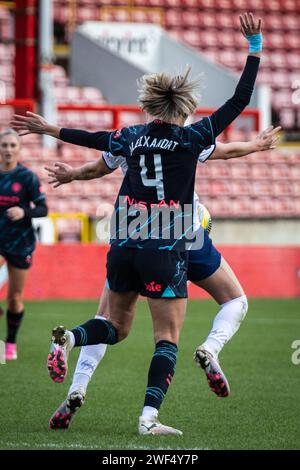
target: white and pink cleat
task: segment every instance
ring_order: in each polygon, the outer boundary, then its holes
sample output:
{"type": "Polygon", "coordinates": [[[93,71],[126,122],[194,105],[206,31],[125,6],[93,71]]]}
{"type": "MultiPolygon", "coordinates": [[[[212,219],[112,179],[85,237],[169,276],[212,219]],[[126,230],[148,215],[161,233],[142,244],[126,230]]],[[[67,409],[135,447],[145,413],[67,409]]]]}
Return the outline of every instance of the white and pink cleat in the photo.
{"type": "Polygon", "coordinates": [[[196,350],[194,354],[194,358],[198,366],[202,368],[206,375],[208,384],[211,390],[219,397],[226,397],[230,395],[230,389],[229,384],[225,375],[217,359],[211,354],[202,347],[204,346],[199,346],[196,350]]]}
{"type": "Polygon", "coordinates": [[[17,360],[17,345],[14,343],[8,343],[8,341],[5,345],[5,357],[6,361],[15,360],[17,360]]]}
{"type": "Polygon", "coordinates": [[[47,364],[48,371],[51,378],[54,382],[60,383],[64,381],[66,377],[68,369],[68,365],[67,361],[69,352],[72,347],[70,340],[70,334],[63,326],[59,326],[54,328],[52,332],[52,343],[51,341],[50,351],[48,355],[47,364]]]}

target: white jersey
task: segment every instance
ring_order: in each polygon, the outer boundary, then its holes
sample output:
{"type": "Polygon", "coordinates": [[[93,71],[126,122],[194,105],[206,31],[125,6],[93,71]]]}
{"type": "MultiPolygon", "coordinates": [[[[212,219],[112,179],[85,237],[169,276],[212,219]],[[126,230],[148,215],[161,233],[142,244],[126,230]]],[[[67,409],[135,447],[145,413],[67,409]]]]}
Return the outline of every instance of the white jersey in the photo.
{"type": "MultiPolygon", "coordinates": [[[[126,173],[128,168],[126,158],[122,156],[115,156],[108,152],[103,152],[102,157],[104,161],[110,170],[114,170],[120,168],[124,176],[126,173]]],[[[200,226],[200,211],[199,206],[200,204],[199,197],[195,191],[194,194],[194,200],[193,215],[194,231],[198,230],[200,226]]],[[[205,149],[199,154],[198,159],[199,163],[203,163],[210,158],[216,148],[216,144],[213,144],[205,149]]]]}

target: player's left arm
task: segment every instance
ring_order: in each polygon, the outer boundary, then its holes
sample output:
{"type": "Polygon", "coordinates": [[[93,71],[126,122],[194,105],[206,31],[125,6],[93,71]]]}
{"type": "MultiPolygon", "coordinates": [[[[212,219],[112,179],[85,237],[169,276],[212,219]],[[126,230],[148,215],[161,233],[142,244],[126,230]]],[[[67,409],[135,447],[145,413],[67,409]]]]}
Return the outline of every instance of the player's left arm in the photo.
{"type": "Polygon", "coordinates": [[[16,222],[24,218],[35,218],[46,217],[48,213],[48,208],[46,202],[46,198],[44,193],[41,187],[40,182],[38,178],[34,173],[30,178],[27,183],[28,191],[28,197],[30,202],[34,204],[34,207],[30,207],[24,206],[21,203],[20,206],[14,206],[10,208],[6,211],[7,216],[12,222],[16,222]]]}
{"type": "Polygon", "coordinates": [[[247,39],[249,46],[249,51],[244,69],[233,95],[229,100],[209,116],[202,119],[189,126],[191,130],[201,136],[202,142],[202,147],[215,144],[215,138],[225,130],[242,112],[250,102],[254,87],[259,67],[262,47],[261,19],[256,20],[252,14],[246,13],[240,16],[240,28],[243,35],[247,39]]]}
{"type": "Polygon", "coordinates": [[[271,126],[259,134],[258,134],[256,138],[250,141],[244,142],[236,142],[226,143],[216,142],[216,147],[211,156],[210,160],[224,159],[225,160],[245,156],[257,152],[264,151],[276,148],[276,143],[279,137],[278,134],[281,128],[280,126],[275,128],[271,126]]]}

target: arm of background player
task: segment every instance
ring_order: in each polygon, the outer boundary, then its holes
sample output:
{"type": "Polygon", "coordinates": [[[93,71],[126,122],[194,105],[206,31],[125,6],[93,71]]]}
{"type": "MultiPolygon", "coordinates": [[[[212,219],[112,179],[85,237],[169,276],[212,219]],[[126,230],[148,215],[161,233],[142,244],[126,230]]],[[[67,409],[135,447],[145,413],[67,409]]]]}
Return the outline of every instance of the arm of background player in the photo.
{"type": "Polygon", "coordinates": [[[55,163],[53,167],[44,167],[48,172],[49,184],[53,184],[54,189],[55,188],[61,185],[69,183],[75,180],[89,180],[99,178],[111,173],[113,169],[108,168],[108,167],[101,156],[97,161],[93,162],[89,162],[79,167],[75,168],[67,164],[60,162],[55,163]]]}
{"type": "Polygon", "coordinates": [[[275,129],[271,126],[258,135],[254,140],[247,142],[239,142],[225,143],[217,142],[216,147],[210,158],[210,160],[238,158],[244,156],[257,152],[276,148],[276,142],[278,139],[278,133],[282,127],[276,127],[275,129]]]}
{"type": "Polygon", "coordinates": [[[28,180],[27,185],[30,199],[34,205],[34,207],[23,207],[25,217],[30,218],[35,218],[46,217],[48,213],[48,208],[47,206],[45,194],[38,178],[36,174],[32,174],[31,180],[28,180]]]}
{"type": "Polygon", "coordinates": [[[23,208],[25,216],[25,217],[30,218],[35,218],[46,217],[48,213],[48,206],[47,208],[46,200],[45,199],[35,203],[35,207],[33,208],[23,208]]]}
{"type": "Polygon", "coordinates": [[[21,136],[27,135],[32,133],[48,135],[66,142],[90,148],[94,148],[100,150],[110,150],[111,139],[114,133],[105,131],[93,132],[82,130],[62,128],[51,125],[40,115],[30,112],[26,112],[26,116],[14,115],[10,124],[12,128],[16,130],[19,134],[21,136]]]}

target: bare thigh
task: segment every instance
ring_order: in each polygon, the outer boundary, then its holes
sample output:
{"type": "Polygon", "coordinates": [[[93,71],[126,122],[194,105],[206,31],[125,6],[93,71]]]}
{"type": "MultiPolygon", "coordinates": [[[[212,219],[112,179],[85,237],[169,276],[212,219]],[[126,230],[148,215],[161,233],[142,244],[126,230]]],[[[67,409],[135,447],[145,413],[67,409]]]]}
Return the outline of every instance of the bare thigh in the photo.
{"type": "Polygon", "coordinates": [[[201,281],[193,283],[200,287],[209,293],[215,300],[219,305],[223,304],[238,297],[245,295],[243,289],[233,271],[229,265],[222,256],[220,268],[219,266],[217,271],[207,278],[201,281]]]}
{"type": "Polygon", "coordinates": [[[187,299],[154,299],[148,298],[148,302],[152,317],[154,337],[155,343],[162,340],[167,340],[178,345],[181,329],[184,321],[187,303],[187,299]]]}

